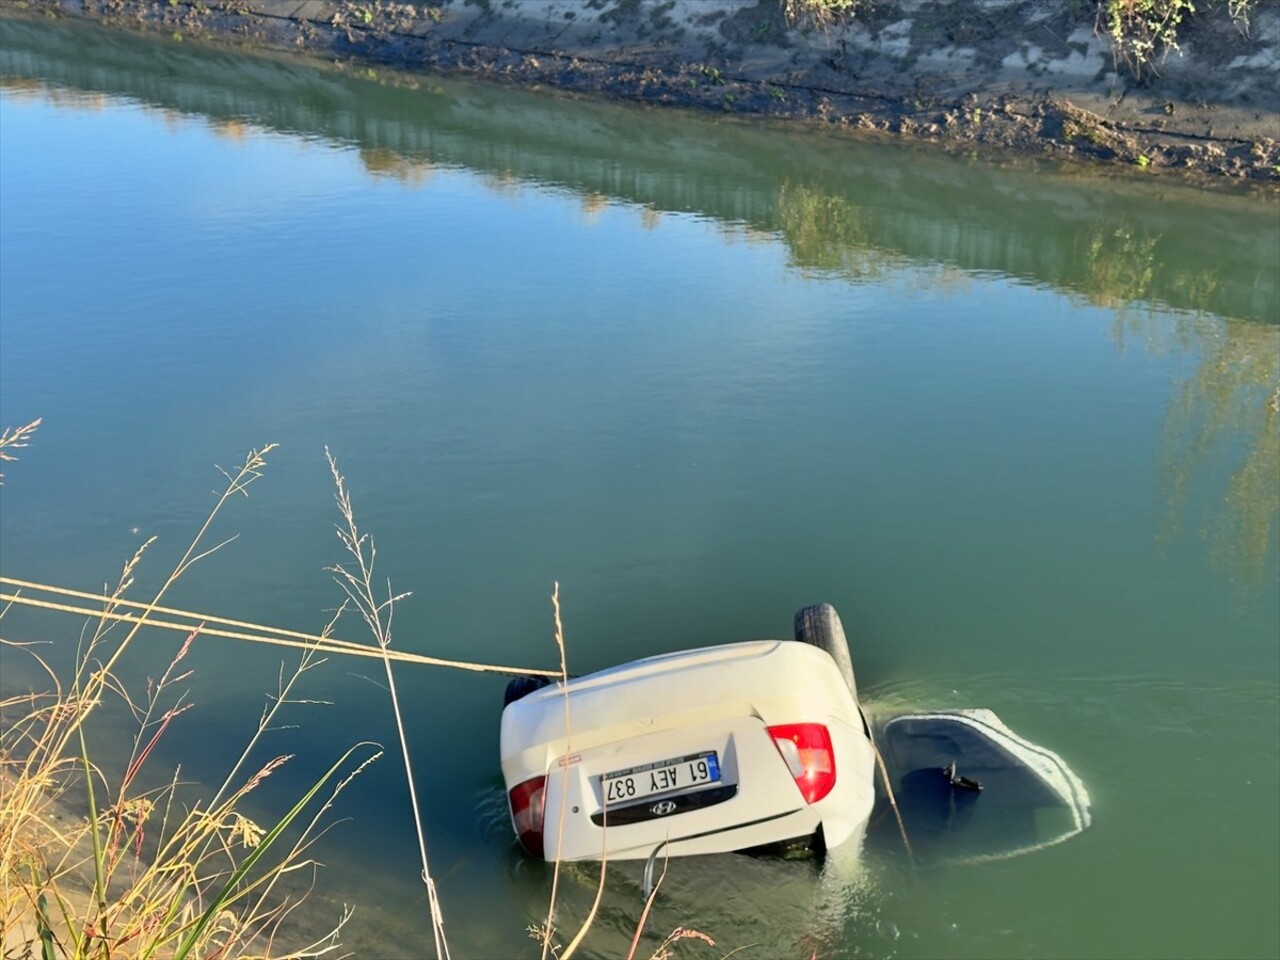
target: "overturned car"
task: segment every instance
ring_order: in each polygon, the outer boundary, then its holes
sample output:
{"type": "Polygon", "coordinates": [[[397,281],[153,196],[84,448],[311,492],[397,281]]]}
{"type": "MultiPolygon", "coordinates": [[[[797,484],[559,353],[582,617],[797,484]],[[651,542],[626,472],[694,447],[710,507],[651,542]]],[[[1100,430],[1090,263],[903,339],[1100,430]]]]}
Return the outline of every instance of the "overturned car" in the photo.
{"type": "Polygon", "coordinates": [[[988,825],[1023,818],[1031,831],[1003,849],[1000,856],[1064,839],[1090,823],[1085,787],[1056,754],[1016,736],[989,711],[906,712],[887,716],[863,713],[842,623],[833,607],[822,603],[796,612],[793,639],[747,641],[645,658],[560,683],[519,677],[507,687],[501,725],[500,752],[513,829],[528,854],[546,860],[631,859],[742,851],[857,848],[877,803],[877,766],[881,767],[881,802],[892,800],[906,829],[937,836],[970,821],[988,825]],[[1042,808],[1058,810],[1053,836],[1038,836],[1042,808]],[[973,816],[990,807],[993,817],[973,816]]]}

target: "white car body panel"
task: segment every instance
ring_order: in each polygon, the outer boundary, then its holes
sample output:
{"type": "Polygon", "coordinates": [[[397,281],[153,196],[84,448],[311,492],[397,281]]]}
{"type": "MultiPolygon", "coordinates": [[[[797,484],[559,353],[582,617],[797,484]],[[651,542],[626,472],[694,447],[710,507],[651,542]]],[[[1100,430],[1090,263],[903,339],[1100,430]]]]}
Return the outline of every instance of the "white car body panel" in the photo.
{"type": "Polygon", "coordinates": [[[659,848],[667,855],[727,852],[807,837],[821,829],[826,846],[835,847],[860,839],[874,803],[874,754],[857,704],[830,655],[819,648],[796,641],[759,640],[651,657],[569,681],[567,688],[570,722],[565,726],[565,688],[559,683],[540,689],[507,706],[502,716],[500,753],[507,790],[531,778],[547,775],[543,829],[544,858],[565,860],[646,858],[659,848]],[[719,783],[665,793],[632,804],[604,805],[602,777],[613,772],[715,750],[722,774],[719,783]],[[832,740],[836,777],[831,793],[811,805],[806,802],[766,726],[815,722],[826,727],[832,740]],[[733,796],[711,805],[660,816],[640,810],[668,797],[689,797],[716,789],[733,796]],[[642,822],[592,822],[611,813],[614,817],[647,816],[642,822]]]}

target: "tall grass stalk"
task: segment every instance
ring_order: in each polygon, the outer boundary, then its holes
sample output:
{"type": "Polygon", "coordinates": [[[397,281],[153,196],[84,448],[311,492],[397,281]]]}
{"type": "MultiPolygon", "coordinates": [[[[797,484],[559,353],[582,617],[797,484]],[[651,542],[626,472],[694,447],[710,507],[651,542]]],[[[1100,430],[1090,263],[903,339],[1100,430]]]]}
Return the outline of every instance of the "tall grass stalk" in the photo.
{"type": "Polygon", "coordinates": [[[669,857],[664,856],[662,873],[646,897],[643,909],[635,931],[625,960],[633,960],[637,948],[648,918],[660,888],[666,877],[669,857]]]}
{"type": "MultiPolygon", "coordinates": [[[[9,461],[14,461],[18,458],[13,451],[27,447],[31,438],[42,423],[42,418],[38,418],[22,426],[15,428],[5,428],[0,435],[0,462],[9,461]]],[[[4,474],[0,472],[0,484],[3,483],[4,474]]]]}
{"type": "MultiPolygon", "coordinates": [[[[560,772],[562,784],[556,836],[556,844],[550,896],[542,941],[541,960],[545,960],[550,951],[554,932],[555,911],[560,874],[562,845],[567,801],[568,763],[560,763],[560,772]]],[[[567,662],[559,604],[559,581],[554,584],[551,598],[554,620],[555,638],[560,660],[560,680],[564,709],[565,737],[564,758],[571,756],[572,731],[568,684],[567,662]]]]}
{"type": "Polygon", "coordinates": [[[410,594],[394,595],[388,580],[385,599],[379,599],[373,580],[376,557],[376,547],[372,538],[358,529],[350,496],[335,459],[326,446],[325,453],[335,487],[335,498],[344,523],[337,528],[339,539],[356,564],[355,573],[338,564],[330,568],[337,582],[360,613],[382,653],[394,717],[399,739],[422,866],[421,878],[426,889],[437,960],[450,957],[444,930],[444,919],[434,881],[430,872],[425,837],[407,740],[390,659],[387,655],[391,642],[391,632],[395,603],[410,594]]]}
{"type": "MultiPolygon", "coordinates": [[[[544,959],[549,948],[554,927],[554,919],[561,862],[562,845],[567,803],[569,763],[561,762],[562,786],[551,894],[545,926],[546,936],[543,941],[542,955],[544,959]]],[[[560,660],[562,698],[564,706],[566,739],[563,753],[566,760],[572,753],[571,744],[572,730],[568,683],[567,660],[559,596],[559,581],[554,584],[552,598],[555,638],[560,660]]],[[[574,937],[559,956],[559,960],[570,960],[585,938],[593,923],[603,897],[607,872],[607,800],[603,825],[602,823],[600,874],[595,898],[587,916],[574,937]]]]}

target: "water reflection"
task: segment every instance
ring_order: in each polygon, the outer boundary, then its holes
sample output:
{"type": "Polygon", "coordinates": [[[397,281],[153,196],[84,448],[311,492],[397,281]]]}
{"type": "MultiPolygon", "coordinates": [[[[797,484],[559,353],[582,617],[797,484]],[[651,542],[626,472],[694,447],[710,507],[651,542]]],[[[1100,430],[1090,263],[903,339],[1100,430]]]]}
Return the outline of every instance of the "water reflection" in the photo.
{"type": "Polygon", "coordinates": [[[377,147],[370,148],[362,147],[359,152],[361,161],[368,172],[375,177],[393,179],[405,187],[418,188],[427,183],[435,175],[435,168],[428,162],[407,157],[389,149],[377,147]]]}
{"type": "Polygon", "coordinates": [[[252,59],[187,45],[179,49],[123,34],[5,20],[0,74],[7,89],[31,96],[38,77],[61,85],[50,99],[76,107],[113,95],[204,120],[230,136],[243,136],[253,127],[355,145],[369,173],[418,184],[428,182],[432,168],[466,166],[503,191],[522,185],[563,187],[581,196],[587,217],[619,200],[647,211],[650,223],[663,212],[686,212],[784,241],[797,268],[867,279],[898,263],[937,263],[1056,287],[1109,307],[1138,302],[1271,323],[1280,321],[1280,238],[1272,208],[1237,197],[1213,197],[1177,187],[1058,176],[1039,168],[1002,171],[908,150],[643,109],[565,100],[473,85],[380,73],[377,81],[280,59],[252,59]]]}
{"type": "Polygon", "coordinates": [[[1194,357],[1194,372],[1177,386],[1166,418],[1163,475],[1169,506],[1165,536],[1177,536],[1193,506],[1193,492],[1210,491],[1209,506],[1200,509],[1199,523],[1216,562],[1257,586],[1276,542],[1280,516],[1280,362],[1280,330],[1273,326],[1223,320],[1206,314],[1180,315],[1172,325],[1135,310],[1117,315],[1116,336],[1122,346],[1135,339],[1152,351],[1187,353],[1194,357]],[[1236,465],[1224,480],[1214,465],[1222,460],[1236,465]]]}
{"type": "Polygon", "coordinates": [[[1198,371],[1183,384],[1168,413],[1164,478],[1171,506],[1167,535],[1178,533],[1211,450],[1237,442],[1249,450],[1200,522],[1217,560],[1244,577],[1257,577],[1276,539],[1280,474],[1278,340],[1280,313],[1280,230],[1269,206],[1164,187],[1152,191],[1031,171],[992,171],[898,150],[643,111],[537,97],[471,85],[384,74],[377,80],[268,59],[252,60],[194,47],[155,47],[133,36],[4,20],[0,81],[9,97],[39,97],[69,109],[101,110],[110,97],[128,97],[161,112],[169,123],[203,121],[221,138],[239,141],[274,130],[354,145],[366,172],[411,187],[423,187],[443,167],[464,166],[478,173],[486,188],[507,198],[548,184],[578,194],[584,224],[619,202],[637,209],[645,229],[658,229],[664,212],[693,212],[715,224],[726,243],[782,240],[797,271],[867,283],[907,265],[917,267],[913,282],[948,287],[978,272],[994,272],[1059,289],[1116,312],[1116,342],[1197,356],[1198,371]],[[1180,313],[1172,327],[1164,316],[1169,307],[1180,313]]]}
{"type": "Polygon", "coordinates": [[[1233,473],[1213,495],[1214,506],[1203,511],[1200,524],[1216,562],[1255,585],[1275,542],[1280,512],[1280,333],[1273,306],[1258,305],[1270,323],[1258,324],[1215,316],[1211,311],[1223,279],[1211,261],[1188,265],[1165,253],[1170,239],[1127,220],[1099,223],[1085,240],[1084,253],[1089,277],[1083,292],[1090,302],[1116,310],[1113,334],[1120,350],[1135,342],[1157,354],[1181,353],[1194,357],[1195,371],[1178,386],[1167,414],[1163,480],[1170,504],[1164,534],[1171,538],[1181,532],[1197,477],[1213,476],[1209,462],[1234,445],[1244,450],[1233,473]],[[1185,310],[1171,318],[1155,311],[1155,289],[1176,289],[1185,310]]]}
{"type": "MultiPolygon", "coordinates": [[[[679,929],[694,930],[715,940],[715,951],[689,951],[688,956],[722,955],[738,949],[760,957],[839,955],[850,924],[875,929],[879,899],[874,873],[861,865],[740,855],[719,855],[670,860],[644,928],[637,956],[648,957],[671,932],[679,929]]],[[[589,947],[592,956],[627,956],[645,903],[641,861],[622,861],[606,865],[605,892],[591,928],[589,947]]],[[[567,943],[591,911],[600,880],[599,863],[567,863],[561,868],[554,943],[567,943]]],[[[530,931],[536,931],[545,918],[551,868],[512,851],[507,867],[511,890],[518,891],[521,913],[530,931]]]]}
{"type": "Polygon", "coordinates": [[[790,251],[792,264],[802,270],[836,274],[850,280],[858,281],[879,279],[896,259],[877,248],[857,206],[846,197],[827,192],[817,187],[785,181],[779,187],[776,206],[780,231],[790,251]]]}
{"type": "MultiPolygon", "coordinates": [[[[681,858],[655,863],[654,876],[661,878],[637,956],[648,957],[666,936],[676,929],[695,930],[716,940],[717,956],[748,946],[756,956],[828,956],[837,951],[850,922],[873,926],[879,903],[874,871],[858,856],[855,842],[821,860],[810,856],[794,858],[736,855],[681,858]]],[[[534,938],[546,919],[552,866],[525,856],[513,840],[502,780],[497,779],[476,798],[479,832],[489,844],[505,849],[504,870],[526,928],[534,938]]],[[[598,956],[627,956],[645,905],[644,861],[628,860],[606,865],[604,894],[585,949],[598,956]]],[[[599,864],[578,862],[563,865],[560,876],[554,940],[563,947],[591,912],[600,880],[599,864]]]]}

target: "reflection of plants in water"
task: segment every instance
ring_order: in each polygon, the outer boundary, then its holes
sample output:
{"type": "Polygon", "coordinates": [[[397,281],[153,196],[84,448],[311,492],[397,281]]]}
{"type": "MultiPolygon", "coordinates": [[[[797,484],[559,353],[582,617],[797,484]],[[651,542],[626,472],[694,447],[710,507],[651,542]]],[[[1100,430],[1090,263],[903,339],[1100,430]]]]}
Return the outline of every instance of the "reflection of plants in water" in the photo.
{"type": "Polygon", "coordinates": [[[1167,237],[1120,222],[1110,221],[1101,223],[1085,235],[1077,247],[1081,270],[1080,291],[1092,304],[1118,310],[1125,316],[1138,304],[1150,305],[1156,301],[1175,302],[1194,311],[1210,311],[1221,284],[1219,273],[1210,265],[1195,269],[1189,268],[1184,258],[1164,257],[1162,249],[1167,237]]]}
{"type": "Polygon", "coordinates": [[[1166,472],[1171,488],[1171,508],[1177,515],[1188,502],[1192,476],[1198,467],[1208,461],[1213,450],[1242,437],[1247,451],[1228,481],[1221,509],[1210,513],[1205,526],[1216,558],[1246,574],[1259,574],[1271,550],[1280,513],[1280,329],[1242,322],[1215,323],[1211,334],[1199,336],[1202,358],[1195,375],[1186,381],[1173,402],[1167,422],[1166,472]]]}
{"type": "Polygon", "coordinates": [[[43,81],[17,77],[6,76],[0,78],[0,90],[17,102],[45,102],[54,107],[90,111],[101,111],[111,102],[105,94],[94,92],[85,92],[48,84],[43,81]]]}
{"type": "MultiPolygon", "coordinates": [[[[0,91],[15,102],[38,102],[61,110],[101,112],[113,103],[112,96],[98,92],[87,92],[24,78],[0,77],[0,91]]],[[[135,105],[146,115],[159,118],[169,131],[179,130],[193,123],[200,123],[221,139],[233,142],[241,142],[260,132],[257,126],[236,118],[219,118],[183,112],[172,108],[156,106],[143,102],[135,105]]]]}
{"type": "Polygon", "coordinates": [[[1182,259],[1162,256],[1164,236],[1113,222],[1101,225],[1085,237],[1082,249],[1082,292],[1090,302],[1116,310],[1114,333],[1119,348],[1134,337],[1155,353],[1181,352],[1199,356],[1197,370],[1180,387],[1167,415],[1164,466],[1170,509],[1167,533],[1176,534],[1190,502],[1194,478],[1209,471],[1211,460],[1243,445],[1244,451],[1220,501],[1205,514],[1204,531],[1215,559],[1250,578],[1260,572],[1271,550],[1280,513],[1280,353],[1280,329],[1270,324],[1223,320],[1208,310],[1220,291],[1220,275],[1210,266],[1189,270],[1182,259]],[[1191,310],[1173,320],[1154,305],[1171,297],[1191,310]]]}
{"type": "Polygon", "coordinates": [[[1145,318],[1121,317],[1116,335],[1137,334],[1155,352],[1198,352],[1198,368],[1180,386],[1170,406],[1166,422],[1164,469],[1170,504],[1168,532],[1178,532],[1182,517],[1192,500],[1193,483],[1197,476],[1210,471],[1214,457],[1228,457],[1239,450],[1221,500],[1206,509],[1203,527],[1214,559],[1250,579],[1260,574],[1275,544],[1280,523],[1280,329],[1273,325],[1224,320],[1206,314],[1184,315],[1175,322],[1148,313],[1145,318]]]}
{"type": "Polygon", "coordinates": [[[1136,336],[1155,353],[1184,352],[1199,355],[1197,371],[1181,384],[1167,415],[1165,427],[1165,478],[1170,501],[1169,532],[1174,535],[1190,502],[1194,478],[1210,470],[1210,462],[1242,446],[1243,452],[1221,498],[1205,515],[1203,529],[1214,558],[1247,578],[1259,574],[1275,542],[1280,516],[1280,350],[1280,331],[1272,325],[1223,320],[1207,311],[1219,291],[1220,277],[1210,266],[1190,271],[1182,262],[1161,255],[1162,236],[1112,222],[1101,225],[1085,239],[1083,291],[1089,301],[1116,310],[1115,333],[1117,347],[1136,336]],[[1157,289],[1193,310],[1173,321],[1156,311],[1157,289]]]}
{"type": "Polygon", "coordinates": [[[726,245],[734,245],[741,242],[750,245],[772,245],[777,243],[777,237],[775,233],[771,232],[741,221],[717,221],[715,225],[717,232],[726,245]]]}
{"type": "Polygon", "coordinates": [[[383,177],[393,179],[406,186],[419,187],[432,177],[435,171],[428,161],[409,157],[391,149],[362,147],[359,152],[360,158],[366,170],[375,177],[383,177]]]}
{"type": "Polygon", "coordinates": [[[1103,224],[1087,236],[1082,250],[1084,271],[1084,294],[1089,301],[1100,306],[1111,307],[1126,306],[1133,301],[1149,299],[1157,271],[1155,251],[1158,239],[1145,233],[1139,234],[1125,226],[1103,224]]]}
{"type": "Polygon", "coordinates": [[[608,208],[611,200],[603,194],[593,191],[580,195],[580,206],[583,222],[590,224],[596,222],[601,212],[608,208]]]}
{"type": "Polygon", "coordinates": [[[910,290],[925,291],[934,296],[960,296],[973,290],[975,283],[975,274],[945,262],[938,262],[913,266],[906,279],[906,288],[910,290]]]}
{"type": "Polygon", "coordinates": [[[480,183],[489,191],[499,196],[512,200],[519,199],[524,189],[524,183],[511,170],[500,170],[498,171],[483,171],[478,174],[480,183]]]}
{"type": "Polygon", "coordinates": [[[776,204],[778,227],[789,249],[792,264],[804,271],[836,273],[854,281],[878,278],[890,264],[888,255],[873,246],[859,210],[847,198],[805,185],[783,182],[779,189],[776,204]]]}
{"type": "MultiPolygon", "coordinates": [[[[1086,234],[1077,246],[1081,278],[1072,284],[1090,303],[1116,311],[1115,332],[1116,346],[1124,349],[1126,335],[1134,334],[1146,341],[1148,347],[1168,348],[1167,338],[1153,337],[1152,330],[1156,328],[1157,303],[1178,303],[1198,316],[1210,314],[1222,297],[1221,272],[1209,260],[1202,266],[1190,267],[1185,256],[1168,256],[1165,251],[1169,236],[1113,221],[1103,221],[1086,234]]],[[[1178,347],[1184,351],[1203,348],[1211,339],[1203,330],[1214,322],[1202,319],[1193,324],[1179,324],[1178,347]]]]}
{"type": "Polygon", "coordinates": [[[208,124],[212,132],[221,139],[237,143],[245,141],[252,133],[253,129],[241,121],[232,119],[222,120],[215,120],[211,119],[208,124]]]}

